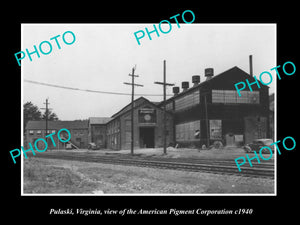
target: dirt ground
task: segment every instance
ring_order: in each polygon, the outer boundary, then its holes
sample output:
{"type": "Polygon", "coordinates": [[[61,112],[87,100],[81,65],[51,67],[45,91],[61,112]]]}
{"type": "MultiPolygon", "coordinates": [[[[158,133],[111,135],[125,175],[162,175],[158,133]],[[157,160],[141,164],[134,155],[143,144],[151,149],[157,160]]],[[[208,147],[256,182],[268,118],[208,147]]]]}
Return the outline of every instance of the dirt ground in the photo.
{"type": "MultiPolygon", "coordinates": [[[[134,149],[134,154],[141,156],[150,156],[166,158],[195,158],[212,159],[216,159],[235,160],[233,159],[243,156],[244,158],[246,154],[242,148],[232,147],[225,147],[222,149],[218,149],[202,150],[186,148],[178,148],[168,147],[166,156],[163,153],[163,148],[154,148],[134,149]]],[[[130,150],[118,150],[118,151],[103,149],[105,150],[94,150],[81,149],[77,150],[52,150],[55,151],[64,151],[71,152],[69,151],[80,152],[85,152],[92,155],[118,154],[126,155],[131,153],[130,150]]],[[[273,162],[276,152],[275,152],[269,162],[273,162]]],[[[250,155],[248,156],[255,155],[252,153],[246,153],[250,155]]]]}
{"type": "MultiPolygon", "coordinates": [[[[270,179],[245,177],[230,175],[181,171],[164,169],[146,168],[85,162],[40,158],[32,157],[24,160],[23,185],[23,194],[93,194],[97,195],[116,194],[195,194],[274,194],[274,180],[270,179]]],[[[172,158],[172,153],[167,155],[172,158]]],[[[101,154],[94,152],[90,154],[101,154]]],[[[149,154],[153,154],[152,150],[149,154]]]]}
{"type": "MultiPolygon", "coordinates": [[[[234,160],[236,158],[241,156],[245,156],[245,151],[241,148],[235,148],[237,147],[230,148],[230,147],[222,149],[199,150],[198,149],[178,148],[178,149],[170,147],[168,147],[167,150],[167,155],[163,155],[163,150],[162,148],[144,149],[135,149],[133,153],[148,156],[155,156],[167,158],[195,158],[216,159],[230,159],[234,160]]],[[[107,153],[112,154],[114,153],[119,154],[130,154],[130,150],[126,150],[114,151],[109,150],[103,152],[107,153]]]]}

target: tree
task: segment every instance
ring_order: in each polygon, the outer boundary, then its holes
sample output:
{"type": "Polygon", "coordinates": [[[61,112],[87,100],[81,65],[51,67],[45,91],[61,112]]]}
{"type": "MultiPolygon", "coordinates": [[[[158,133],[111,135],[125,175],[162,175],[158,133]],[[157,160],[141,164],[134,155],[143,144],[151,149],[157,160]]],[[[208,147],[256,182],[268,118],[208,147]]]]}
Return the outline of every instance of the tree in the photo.
{"type": "MultiPolygon", "coordinates": [[[[28,121],[33,120],[38,120],[36,121],[45,120],[46,116],[46,111],[42,114],[39,108],[31,102],[26,102],[23,106],[24,108],[24,112],[23,110],[24,116],[23,124],[24,128],[24,132],[25,132],[25,128],[28,121]]],[[[49,109],[48,108],[48,113],[47,111],[49,121],[55,121],[59,120],[57,115],[49,109]]]]}
{"type": "Polygon", "coordinates": [[[57,115],[55,114],[57,113],[52,112],[49,108],[47,113],[45,109],[45,111],[43,115],[42,116],[42,120],[45,120],[46,118],[46,112],[48,115],[48,121],[55,121],[59,120],[57,115]]]}
{"type": "Polygon", "coordinates": [[[31,103],[31,102],[27,102],[23,105],[24,109],[23,113],[24,115],[23,122],[24,130],[25,132],[25,129],[26,125],[29,120],[40,120],[42,119],[42,115],[38,107],[31,103]]]}

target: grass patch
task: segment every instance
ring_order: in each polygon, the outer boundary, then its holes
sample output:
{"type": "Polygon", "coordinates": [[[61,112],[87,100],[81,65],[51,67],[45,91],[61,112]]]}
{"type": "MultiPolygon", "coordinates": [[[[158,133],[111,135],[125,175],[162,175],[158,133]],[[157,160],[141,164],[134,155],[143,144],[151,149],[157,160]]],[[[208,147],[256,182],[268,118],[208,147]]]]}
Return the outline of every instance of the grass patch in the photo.
{"type": "Polygon", "coordinates": [[[85,180],[83,177],[79,176],[76,172],[69,168],[61,167],[50,165],[44,165],[36,159],[31,158],[24,160],[24,170],[23,177],[24,181],[23,192],[26,193],[87,193],[91,192],[97,188],[97,183],[85,180]]]}
{"type": "Polygon", "coordinates": [[[53,159],[32,158],[24,160],[24,193],[72,193],[76,194],[83,193],[85,194],[97,192],[107,194],[122,193],[126,194],[133,193],[143,193],[147,194],[154,193],[172,193],[176,194],[185,193],[197,194],[206,193],[273,193],[274,189],[274,181],[268,179],[256,178],[240,177],[229,175],[224,175],[205,173],[200,173],[172,170],[168,170],[117,165],[96,163],[73,161],[53,159]]]}

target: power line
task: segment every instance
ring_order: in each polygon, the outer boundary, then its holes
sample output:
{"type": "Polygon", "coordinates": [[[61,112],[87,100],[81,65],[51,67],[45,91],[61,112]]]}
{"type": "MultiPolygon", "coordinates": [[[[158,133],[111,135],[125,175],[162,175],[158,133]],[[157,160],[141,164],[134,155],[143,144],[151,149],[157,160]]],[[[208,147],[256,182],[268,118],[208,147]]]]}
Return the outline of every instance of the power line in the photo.
{"type": "MultiPolygon", "coordinates": [[[[41,82],[35,81],[24,79],[25,82],[32,83],[32,84],[48,86],[58,88],[70,90],[82,91],[95,93],[106,94],[123,95],[131,95],[131,93],[113,92],[102,91],[94,90],[85,89],[69,87],[60,85],[52,84],[41,82]]],[[[137,96],[163,96],[160,94],[134,94],[137,96]]],[[[171,95],[166,95],[169,96],[173,96],[171,95]]]]}

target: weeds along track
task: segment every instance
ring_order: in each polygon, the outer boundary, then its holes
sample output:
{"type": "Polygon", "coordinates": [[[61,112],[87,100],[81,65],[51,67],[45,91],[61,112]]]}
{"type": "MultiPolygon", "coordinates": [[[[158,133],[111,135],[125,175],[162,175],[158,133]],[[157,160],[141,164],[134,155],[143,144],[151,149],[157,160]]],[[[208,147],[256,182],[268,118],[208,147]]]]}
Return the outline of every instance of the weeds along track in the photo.
{"type": "Polygon", "coordinates": [[[28,154],[29,157],[35,157],[68,160],[102,163],[119,165],[143,167],[188,171],[197,172],[206,172],[218,174],[231,174],[233,175],[274,179],[274,165],[272,162],[266,163],[266,162],[258,164],[259,163],[253,163],[253,167],[247,166],[242,167],[241,172],[239,172],[234,160],[205,159],[187,158],[170,158],[145,156],[117,154],[101,155],[88,152],[68,152],[64,151],[62,152],[56,151],[50,152],[38,153],[34,156],[28,154]]]}

